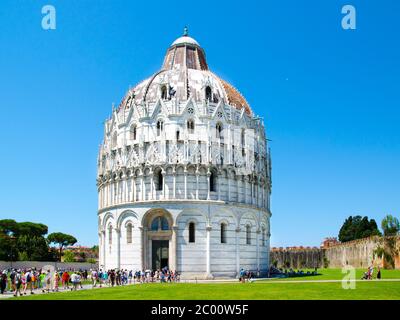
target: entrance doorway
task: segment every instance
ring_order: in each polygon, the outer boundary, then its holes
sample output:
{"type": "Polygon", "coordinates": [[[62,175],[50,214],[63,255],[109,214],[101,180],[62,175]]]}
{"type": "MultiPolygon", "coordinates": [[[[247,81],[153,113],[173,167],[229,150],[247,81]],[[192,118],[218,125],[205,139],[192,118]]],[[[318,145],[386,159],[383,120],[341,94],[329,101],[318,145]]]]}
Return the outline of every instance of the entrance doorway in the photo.
{"type": "Polygon", "coordinates": [[[165,267],[168,267],[169,249],[169,241],[167,240],[152,240],[152,269],[154,270],[161,269],[165,267]]]}

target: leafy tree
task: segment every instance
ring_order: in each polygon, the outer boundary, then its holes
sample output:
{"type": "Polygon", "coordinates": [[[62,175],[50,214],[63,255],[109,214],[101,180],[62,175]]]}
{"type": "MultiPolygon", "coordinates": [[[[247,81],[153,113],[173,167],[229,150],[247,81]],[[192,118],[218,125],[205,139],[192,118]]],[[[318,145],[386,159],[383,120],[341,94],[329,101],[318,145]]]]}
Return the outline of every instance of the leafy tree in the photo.
{"type": "Polygon", "coordinates": [[[85,261],[92,264],[94,264],[96,263],[96,260],[93,258],[90,258],[85,261]]]}
{"type": "Polygon", "coordinates": [[[37,236],[21,235],[17,240],[17,246],[19,254],[24,252],[24,259],[31,261],[45,261],[50,259],[48,244],[46,240],[43,236],[37,236]]]}
{"type": "Polygon", "coordinates": [[[71,235],[66,234],[59,232],[55,232],[57,233],[52,233],[48,235],[47,240],[51,243],[58,244],[59,246],[59,258],[61,262],[61,260],[62,252],[63,248],[70,245],[74,245],[77,241],[77,239],[71,235]]]}
{"type": "Polygon", "coordinates": [[[7,260],[5,261],[14,260],[18,260],[18,250],[16,244],[16,239],[14,235],[16,232],[18,227],[18,223],[14,220],[10,219],[4,219],[0,221],[0,260],[7,260]]]}
{"type": "Polygon", "coordinates": [[[17,224],[17,229],[15,233],[15,236],[20,237],[18,236],[25,235],[32,237],[36,236],[37,237],[44,236],[48,231],[48,227],[45,225],[40,223],[26,222],[22,222],[17,224]]]}
{"type": "Polygon", "coordinates": [[[63,261],[66,262],[75,262],[75,257],[73,252],[68,250],[66,250],[63,255],[63,261]]]}
{"type": "Polygon", "coordinates": [[[381,225],[382,229],[384,233],[384,236],[394,236],[398,234],[400,229],[400,225],[399,220],[391,215],[388,215],[382,220],[381,225]]]}
{"type": "Polygon", "coordinates": [[[12,260],[13,261],[17,260],[18,256],[18,250],[16,246],[16,239],[13,237],[8,236],[1,233],[0,234],[0,260],[8,261],[12,260]]]}
{"type": "Polygon", "coordinates": [[[0,220],[0,234],[7,236],[11,236],[15,234],[17,230],[18,226],[18,224],[15,220],[9,219],[2,219],[4,220],[0,220]]]}
{"type": "Polygon", "coordinates": [[[18,260],[21,261],[29,261],[29,257],[27,252],[25,251],[21,251],[23,252],[19,252],[18,255],[18,260]]]}
{"type": "Polygon", "coordinates": [[[0,260],[21,260],[54,261],[54,252],[50,250],[47,242],[44,236],[48,232],[48,228],[45,224],[30,222],[21,222],[19,223],[11,219],[0,220],[0,260]]]}
{"type": "Polygon", "coordinates": [[[345,242],[363,238],[375,235],[381,235],[381,234],[374,219],[369,220],[367,216],[363,217],[358,215],[356,216],[350,216],[346,219],[341,228],[339,232],[339,236],[338,237],[341,242],[345,242]]]}

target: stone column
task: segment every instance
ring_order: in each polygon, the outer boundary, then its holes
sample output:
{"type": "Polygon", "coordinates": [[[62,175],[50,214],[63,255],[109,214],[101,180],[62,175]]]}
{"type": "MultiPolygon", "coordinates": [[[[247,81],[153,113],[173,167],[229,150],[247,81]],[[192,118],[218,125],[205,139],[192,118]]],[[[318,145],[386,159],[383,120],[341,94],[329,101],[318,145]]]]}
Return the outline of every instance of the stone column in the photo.
{"type": "Polygon", "coordinates": [[[110,187],[110,182],[108,181],[106,185],[106,206],[110,206],[110,200],[111,196],[110,187]]]}
{"type": "Polygon", "coordinates": [[[113,187],[113,204],[116,205],[118,204],[118,194],[119,196],[118,187],[118,177],[117,180],[115,180],[113,187]]]}
{"type": "Polygon", "coordinates": [[[144,262],[144,229],[143,227],[139,227],[140,234],[139,239],[139,248],[141,264],[141,269],[143,270],[145,269],[144,262]]]}
{"type": "Polygon", "coordinates": [[[184,172],[184,198],[187,199],[187,168],[185,165],[184,172]]]}
{"type": "Polygon", "coordinates": [[[124,186],[124,178],[121,178],[119,184],[120,182],[120,190],[119,199],[119,203],[123,203],[124,201],[124,191],[125,193],[124,186]]]}
{"type": "Polygon", "coordinates": [[[119,178],[118,177],[117,186],[116,199],[116,203],[119,204],[122,202],[123,190],[123,186],[122,182],[124,182],[119,178]]]}
{"type": "Polygon", "coordinates": [[[104,206],[105,207],[109,206],[108,205],[108,187],[107,183],[104,183],[103,190],[104,206]]]}
{"type": "Polygon", "coordinates": [[[255,193],[254,184],[253,178],[250,179],[251,191],[251,203],[249,204],[253,205],[254,203],[254,198],[255,194],[253,193],[255,193]]]}
{"type": "Polygon", "coordinates": [[[208,279],[213,278],[212,274],[211,273],[211,232],[212,228],[210,225],[206,227],[206,233],[207,231],[206,238],[206,278],[208,279]]]}
{"type": "Polygon", "coordinates": [[[150,175],[151,179],[150,177],[151,194],[150,200],[154,200],[156,199],[154,188],[155,190],[154,185],[154,175],[153,170],[150,170],[150,175]]]}
{"type": "Polygon", "coordinates": [[[117,247],[117,269],[120,269],[120,238],[121,232],[119,228],[115,228],[116,233],[117,247]]]}
{"type": "Polygon", "coordinates": [[[244,191],[244,203],[247,204],[248,191],[247,191],[248,189],[248,185],[247,180],[248,182],[248,178],[249,177],[245,176],[243,181],[244,191]]]}
{"type": "Polygon", "coordinates": [[[237,176],[237,202],[240,203],[240,176],[237,176]]]}
{"type": "Polygon", "coordinates": [[[114,182],[112,179],[110,182],[109,188],[110,188],[109,192],[110,190],[110,201],[109,205],[111,206],[114,205],[114,182]]]}
{"type": "Polygon", "coordinates": [[[174,165],[173,170],[173,199],[176,199],[176,168],[174,165]]]}
{"type": "Polygon", "coordinates": [[[165,183],[166,177],[166,173],[163,168],[161,173],[163,178],[162,184],[163,182],[163,199],[166,200],[166,181],[165,183]]]}
{"type": "Polygon", "coordinates": [[[259,236],[261,232],[261,230],[259,229],[257,229],[256,234],[256,244],[257,256],[256,254],[257,260],[257,270],[260,271],[260,251],[259,240],[259,236]]]}
{"type": "Polygon", "coordinates": [[[134,198],[136,198],[135,189],[135,185],[134,172],[131,177],[131,191],[132,193],[131,200],[133,203],[136,199],[134,198]]]}
{"type": "Polygon", "coordinates": [[[172,252],[171,258],[170,267],[173,271],[177,270],[178,265],[177,264],[177,253],[178,249],[177,240],[177,236],[178,226],[172,226],[172,230],[171,247],[171,254],[172,252]]]}
{"type": "Polygon", "coordinates": [[[219,173],[217,173],[218,187],[218,201],[222,200],[221,199],[221,176],[223,176],[219,173]]]}
{"type": "Polygon", "coordinates": [[[129,178],[127,175],[125,178],[125,201],[124,201],[125,203],[129,201],[129,178]]]}
{"type": "Polygon", "coordinates": [[[101,204],[101,188],[102,187],[98,186],[98,208],[100,209],[102,207],[101,204]]]}
{"type": "Polygon", "coordinates": [[[200,173],[198,169],[198,168],[197,166],[196,173],[196,200],[200,199],[199,198],[199,177],[200,173]]]}
{"type": "Polygon", "coordinates": [[[207,175],[207,182],[208,186],[207,195],[207,200],[210,200],[210,187],[211,187],[210,183],[210,179],[211,173],[209,169],[208,168],[207,175]]]}
{"type": "Polygon", "coordinates": [[[145,179],[144,173],[142,173],[141,176],[141,200],[144,201],[145,201],[145,183],[144,179],[145,179]]]}
{"type": "Polygon", "coordinates": [[[228,202],[230,202],[231,196],[231,189],[230,191],[231,187],[231,183],[230,174],[229,171],[227,175],[228,183],[228,202]]]}
{"type": "Polygon", "coordinates": [[[113,184],[113,204],[116,205],[118,204],[118,194],[119,196],[118,187],[118,179],[117,177],[113,184]]]}
{"type": "Polygon", "coordinates": [[[240,270],[240,231],[241,231],[240,227],[239,227],[235,229],[236,247],[236,264],[237,276],[239,276],[240,270]]]}
{"type": "Polygon", "coordinates": [[[106,234],[105,230],[103,230],[101,231],[102,239],[102,258],[103,268],[106,268],[106,234]]]}

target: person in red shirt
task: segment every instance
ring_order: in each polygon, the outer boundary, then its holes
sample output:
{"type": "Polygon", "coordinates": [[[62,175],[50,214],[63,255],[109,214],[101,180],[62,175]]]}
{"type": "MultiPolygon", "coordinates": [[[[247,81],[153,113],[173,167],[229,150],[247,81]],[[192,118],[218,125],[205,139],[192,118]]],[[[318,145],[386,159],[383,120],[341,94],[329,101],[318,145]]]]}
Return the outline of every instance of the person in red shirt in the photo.
{"type": "Polygon", "coordinates": [[[66,271],[64,271],[62,275],[62,285],[64,289],[69,289],[69,279],[70,277],[68,272],[66,271]]]}

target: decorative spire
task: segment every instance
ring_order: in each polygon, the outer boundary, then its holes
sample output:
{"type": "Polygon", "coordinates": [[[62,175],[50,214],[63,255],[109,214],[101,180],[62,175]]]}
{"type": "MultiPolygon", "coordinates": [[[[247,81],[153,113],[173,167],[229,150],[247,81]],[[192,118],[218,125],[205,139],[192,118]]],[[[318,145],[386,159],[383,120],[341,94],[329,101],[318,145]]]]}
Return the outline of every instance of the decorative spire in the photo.
{"type": "Polygon", "coordinates": [[[188,32],[188,28],[186,25],[184,28],[183,36],[188,36],[189,35],[188,32]]]}

